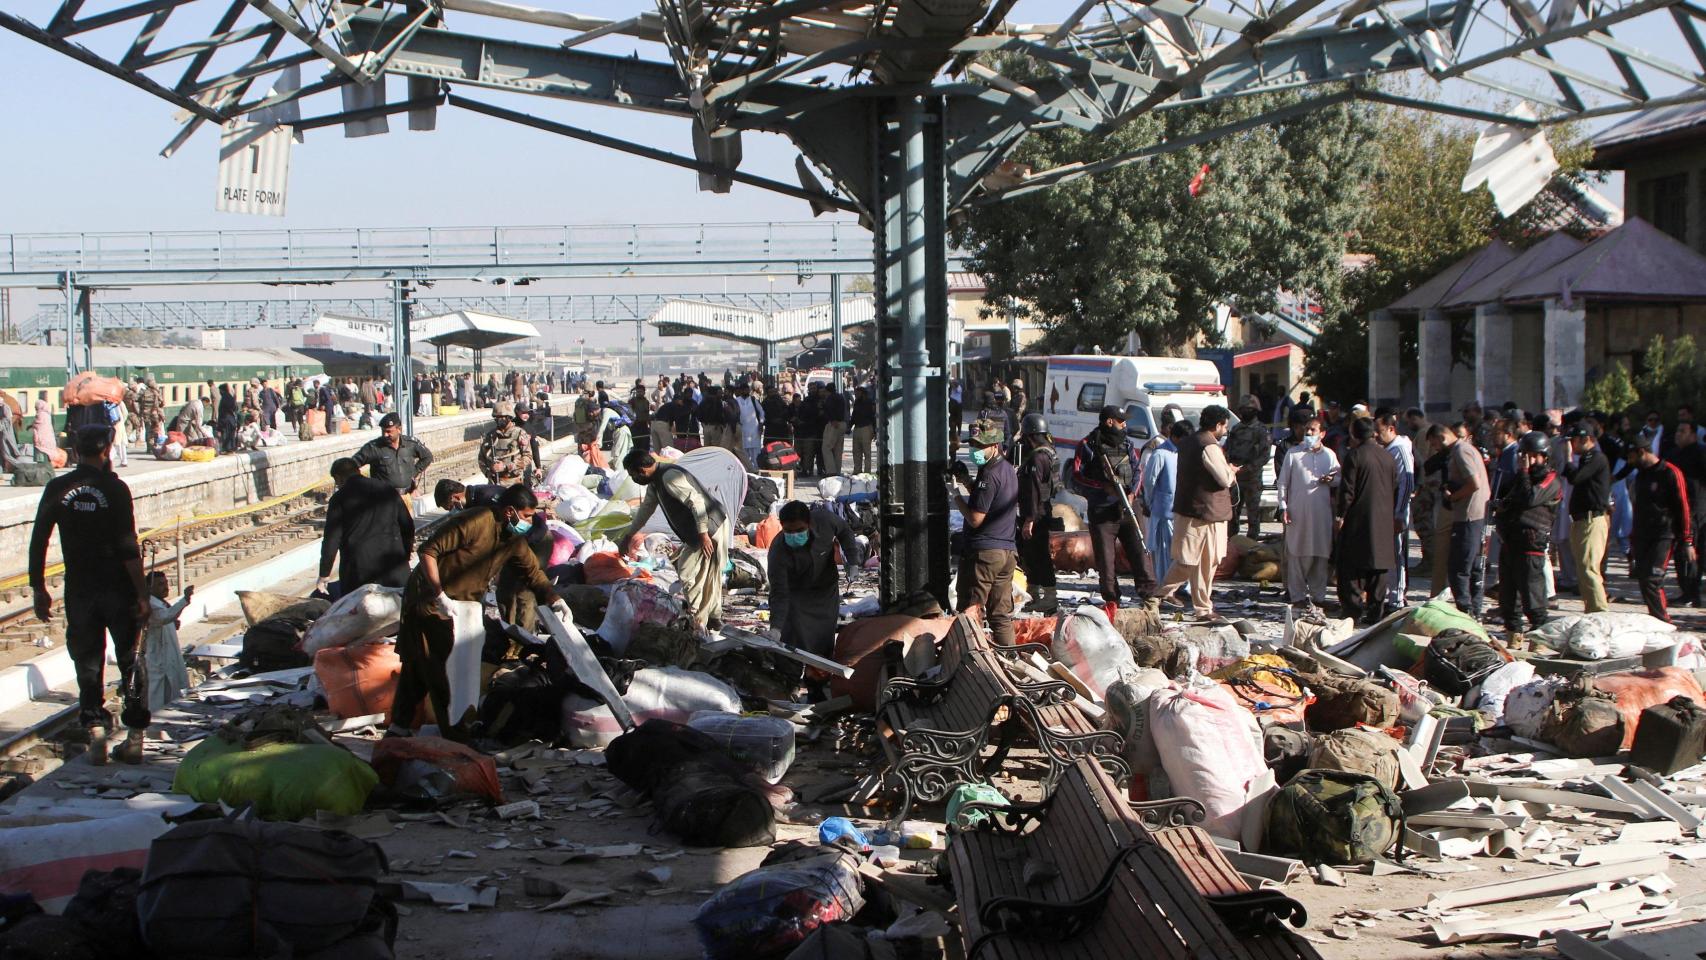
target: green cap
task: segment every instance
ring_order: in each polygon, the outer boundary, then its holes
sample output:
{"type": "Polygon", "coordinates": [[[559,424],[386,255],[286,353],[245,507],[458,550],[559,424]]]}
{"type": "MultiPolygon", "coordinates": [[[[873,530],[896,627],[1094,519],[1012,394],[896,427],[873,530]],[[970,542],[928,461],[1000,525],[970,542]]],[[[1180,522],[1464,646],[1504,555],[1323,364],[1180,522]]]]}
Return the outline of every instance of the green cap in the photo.
{"type": "Polygon", "coordinates": [[[1002,425],[993,420],[987,419],[979,419],[973,423],[972,428],[971,445],[978,448],[1001,444],[1006,440],[1005,431],[1002,425]]]}

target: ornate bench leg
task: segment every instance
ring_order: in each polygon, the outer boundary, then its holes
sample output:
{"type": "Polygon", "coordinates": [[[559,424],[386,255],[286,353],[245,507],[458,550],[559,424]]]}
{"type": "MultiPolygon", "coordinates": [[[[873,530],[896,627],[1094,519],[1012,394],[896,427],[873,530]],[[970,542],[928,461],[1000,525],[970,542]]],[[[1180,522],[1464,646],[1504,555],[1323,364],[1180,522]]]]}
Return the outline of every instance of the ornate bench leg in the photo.
{"type": "Polygon", "coordinates": [[[981,727],[963,731],[945,731],[922,728],[915,728],[904,733],[901,739],[901,756],[893,769],[905,786],[909,811],[913,801],[933,803],[944,801],[956,783],[981,781],[978,758],[988,740],[990,725],[986,723],[981,727]]]}
{"type": "Polygon", "coordinates": [[[1124,740],[1111,730],[1082,734],[1061,733],[1050,728],[1044,721],[1034,703],[1025,697],[1014,697],[1015,720],[1021,720],[1034,735],[1049,765],[1049,770],[1044,779],[1045,790],[1052,791],[1066,771],[1080,759],[1092,758],[1119,784],[1127,784],[1131,775],[1129,766],[1123,758],[1124,740]]]}

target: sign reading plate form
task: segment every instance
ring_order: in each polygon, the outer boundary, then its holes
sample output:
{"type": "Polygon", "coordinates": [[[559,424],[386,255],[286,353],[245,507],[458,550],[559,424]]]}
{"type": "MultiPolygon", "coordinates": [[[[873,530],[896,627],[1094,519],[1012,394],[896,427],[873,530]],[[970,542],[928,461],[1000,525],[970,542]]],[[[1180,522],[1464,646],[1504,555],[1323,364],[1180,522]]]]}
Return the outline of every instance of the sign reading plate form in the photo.
{"type": "Polygon", "coordinates": [[[288,126],[263,125],[244,121],[234,121],[223,126],[221,139],[216,210],[222,212],[275,216],[285,216],[286,198],[292,133],[288,126]]]}

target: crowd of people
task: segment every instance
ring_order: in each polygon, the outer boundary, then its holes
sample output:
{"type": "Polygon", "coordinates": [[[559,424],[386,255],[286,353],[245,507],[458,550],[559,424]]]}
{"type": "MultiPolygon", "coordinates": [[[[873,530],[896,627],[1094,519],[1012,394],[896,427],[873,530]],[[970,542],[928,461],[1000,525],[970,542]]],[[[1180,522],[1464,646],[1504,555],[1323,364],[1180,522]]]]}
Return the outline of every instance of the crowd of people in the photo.
{"type": "Polygon", "coordinates": [[[1624,557],[1648,614],[1669,623],[1672,604],[1703,605],[1696,545],[1706,533],[1706,453],[1690,408],[1679,408],[1669,426],[1656,410],[1637,431],[1628,418],[1581,410],[1524,413],[1510,403],[1488,414],[1474,402],[1451,422],[1433,422],[1421,411],[1326,403],[1319,411],[1306,395],[1284,405],[1284,426],[1264,423],[1264,400],[1246,395],[1236,411],[1210,404],[1192,421],[1175,405],[1160,411],[1158,436],[1137,440],[1128,433],[1122,408],[1105,406],[1096,429],[1078,441],[1069,466],[1057,466],[1055,441],[1041,412],[1024,413],[1014,431],[1012,414],[1026,409],[1022,387],[1017,384],[969,426],[970,461],[980,467],[975,480],[962,468],[959,480],[971,495],[954,500],[964,522],[959,604],[982,606],[998,638],[1011,635],[1010,581],[1015,565],[1029,581],[1033,611],[1052,612],[1058,604],[1049,538],[1054,500],[1064,484],[1082,498],[1102,600],[1121,602],[1118,564],[1129,567],[1135,599],[1156,608],[1185,609],[1203,623],[1225,623],[1213,606],[1214,577],[1240,530],[1255,539],[1264,530],[1264,467],[1273,461],[1285,591],[1298,617],[1321,620],[1329,608],[1366,626],[1411,601],[1410,547],[1419,540],[1430,594],[1448,593],[1458,609],[1519,636],[1542,625],[1558,592],[1579,594],[1586,612],[1607,611],[1606,562],[1613,554],[1624,557]],[[1668,597],[1663,584],[1674,564],[1681,596],[1668,597]]]}

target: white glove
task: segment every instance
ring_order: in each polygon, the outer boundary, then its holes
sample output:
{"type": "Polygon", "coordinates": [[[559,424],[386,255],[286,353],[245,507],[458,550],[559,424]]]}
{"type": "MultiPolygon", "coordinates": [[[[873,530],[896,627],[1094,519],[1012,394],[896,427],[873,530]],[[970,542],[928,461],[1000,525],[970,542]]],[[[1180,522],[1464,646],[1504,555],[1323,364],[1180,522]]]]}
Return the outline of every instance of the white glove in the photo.
{"type": "Polygon", "coordinates": [[[314,588],[314,592],[325,592],[329,584],[329,578],[325,577],[321,577],[316,580],[314,588]]]}
{"type": "Polygon", "coordinates": [[[447,619],[454,620],[456,615],[456,610],[450,599],[447,595],[441,592],[434,602],[434,608],[442,614],[447,619]]]}
{"type": "Polygon", "coordinates": [[[565,624],[572,623],[574,619],[572,614],[565,601],[560,598],[556,598],[553,602],[549,604],[549,609],[565,624]]]}
{"type": "Polygon", "coordinates": [[[765,631],[764,635],[766,639],[776,642],[781,642],[782,634],[779,628],[771,627],[765,631]]]}

